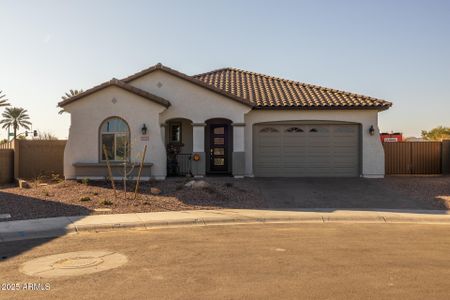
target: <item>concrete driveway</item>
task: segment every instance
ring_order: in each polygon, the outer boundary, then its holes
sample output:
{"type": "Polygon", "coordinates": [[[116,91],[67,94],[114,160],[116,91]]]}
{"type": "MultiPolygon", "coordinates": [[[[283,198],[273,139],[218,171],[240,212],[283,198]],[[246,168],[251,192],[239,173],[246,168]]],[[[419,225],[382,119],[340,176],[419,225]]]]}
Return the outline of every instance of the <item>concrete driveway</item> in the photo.
{"type": "Polygon", "coordinates": [[[254,179],[265,199],[265,205],[270,208],[375,208],[398,209],[440,209],[447,210],[450,202],[450,176],[392,177],[381,179],[345,178],[260,178],[254,179]]]}

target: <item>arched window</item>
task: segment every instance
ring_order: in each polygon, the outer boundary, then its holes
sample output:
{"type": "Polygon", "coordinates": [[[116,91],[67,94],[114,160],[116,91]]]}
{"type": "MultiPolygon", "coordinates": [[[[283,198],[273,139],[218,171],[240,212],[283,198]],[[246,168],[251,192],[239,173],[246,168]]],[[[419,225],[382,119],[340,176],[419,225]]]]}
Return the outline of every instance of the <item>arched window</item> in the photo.
{"type": "Polygon", "coordinates": [[[105,120],[102,124],[100,128],[100,156],[102,161],[106,160],[105,154],[103,149],[106,147],[106,151],[108,155],[108,159],[112,161],[121,161],[126,160],[129,156],[129,136],[130,134],[128,125],[125,121],[117,117],[113,117],[105,120]]]}

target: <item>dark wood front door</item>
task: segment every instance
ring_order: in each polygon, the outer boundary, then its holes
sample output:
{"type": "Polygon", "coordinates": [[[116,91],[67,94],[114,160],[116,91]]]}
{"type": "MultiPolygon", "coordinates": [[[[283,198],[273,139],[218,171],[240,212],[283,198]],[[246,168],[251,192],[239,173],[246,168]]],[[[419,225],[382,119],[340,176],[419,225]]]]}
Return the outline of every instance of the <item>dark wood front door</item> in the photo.
{"type": "Polygon", "coordinates": [[[228,126],[224,124],[211,124],[210,127],[210,136],[209,155],[210,159],[209,164],[211,172],[222,173],[228,172],[228,126]]]}

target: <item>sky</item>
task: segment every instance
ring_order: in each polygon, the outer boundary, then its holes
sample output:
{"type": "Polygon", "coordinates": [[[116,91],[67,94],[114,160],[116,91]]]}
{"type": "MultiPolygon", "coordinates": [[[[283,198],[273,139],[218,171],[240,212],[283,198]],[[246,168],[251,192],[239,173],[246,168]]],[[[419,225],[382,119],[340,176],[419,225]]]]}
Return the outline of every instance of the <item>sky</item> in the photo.
{"type": "MultiPolygon", "coordinates": [[[[392,108],[379,114],[379,126],[382,131],[402,132],[407,136],[419,136],[420,132],[441,125],[450,126],[450,0],[408,1],[348,1],[344,0],[314,1],[195,1],[113,1],[84,1],[46,0],[34,1],[0,0],[0,88],[10,99],[11,104],[28,110],[34,129],[67,138],[70,121],[69,114],[59,115],[56,104],[68,89],[87,89],[115,77],[122,78],[160,62],[184,73],[191,75],[223,67],[232,67],[380,98],[393,102],[392,108]]],[[[6,130],[0,130],[0,138],[6,138],[6,130]]]]}

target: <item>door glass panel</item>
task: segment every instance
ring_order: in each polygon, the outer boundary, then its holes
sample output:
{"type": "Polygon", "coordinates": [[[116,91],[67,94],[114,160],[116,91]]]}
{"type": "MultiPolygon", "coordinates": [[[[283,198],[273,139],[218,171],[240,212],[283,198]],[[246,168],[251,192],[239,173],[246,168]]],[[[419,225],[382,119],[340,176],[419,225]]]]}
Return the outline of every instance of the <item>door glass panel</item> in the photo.
{"type": "Polygon", "coordinates": [[[214,155],[224,155],[225,151],[224,153],[224,148],[214,148],[214,152],[213,150],[214,155]]]}
{"type": "Polygon", "coordinates": [[[214,134],[224,134],[224,127],[217,127],[215,128],[214,129],[214,134]]]}
{"type": "Polygon", "coordinates": [[[101,154],[102,152],[102,160],[106,160],[106,158],[103,149],[103,144],[106,148],[106,151],[108,155],[108,159],[111,160],[115,159],[114,158],[114,134],[102,134],[102,146],[101,144],[102,149],[101,154]]]}
{"type": "Polygon", "coordinates": [[[224,158],[214,158],[214,165],[217,166],[223,166],[224,164],[224,158]]]}
{"type": "Polygon", "coordinates": [[[224,145],[224,138],[214,138],[214,144],[217,145],[224,145]]]}

